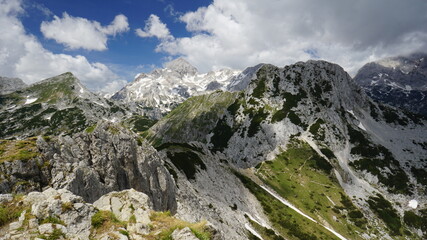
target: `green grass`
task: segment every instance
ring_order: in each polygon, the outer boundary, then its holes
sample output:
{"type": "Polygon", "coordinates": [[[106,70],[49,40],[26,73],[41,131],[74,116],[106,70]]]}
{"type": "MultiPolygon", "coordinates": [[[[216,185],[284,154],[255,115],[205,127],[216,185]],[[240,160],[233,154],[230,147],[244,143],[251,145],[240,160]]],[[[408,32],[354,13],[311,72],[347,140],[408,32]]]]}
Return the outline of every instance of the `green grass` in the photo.
{"type": "Polygon", "coordinates": [[[84,130],[88,133],[93,133],[96,128],[97,124],[93,124],[95,125],[90,126],[84,130]]]}
{"type": "Polygon", "coordinates": [[[283,237],[290,240],[301,239],[301,240],[334,239],[338,239],[334,235],[319,225],[309,220],[295,212],[295,211],[284,205],[247,177],[239,173],[235,172],[236,175],[242,182],[256,197],[261,204],[265,213],[268,217],[273,228],[283,237]]]}
{"type": "Polygon", "coordinates": [[[36,142],[37,138],[31,138],[24,140],[0,140],[0,163],[7,161],[23,160],[27,160],[35,158],[39,155],[36,142]]]}
{"type": "MultiPolygon", "coordinates": [[[[250,223],[255,231],[265,240],[285,240],[283,237],[275,234],[274,230],[266,228],[253,221],[246,215],[245,216],[246,218],[250,223]]],[[[249,234],[249,238],[258,239],[250,233],[249,234]]]]}
{"type": "Polygon", "coordinates": [[[220,117],[235,100],[238,94],[239,93],[221,92],[215,92],[207,95],[195,96],[188,99],[173,110],[147,131],[146,136],[151,143],[155,142],[157,146],[162,144],[164,139],[168,140],[165,142],[182,142],[197,141],[206,142],[205,136],[214,128],[220,117]],[[184,139],[182,138],[190,133],[197,133],[190,139],[184,139]]]}
{"type": "Polygon", "coordinates": [[[265,184],[269,186],[284,198],[313,218],[319,220],[323,220],[329,223],[333,229],[350,239],[360,239],[358,232],[364,232],[366,222],[362,220],[363,214],[352,203],[347,197],[345,193],[331,172],[332,168],[331,164],[315,152],[307,143],[295,141],[288,146],[288,150],[277,156],[275,160],[262,163],[257,171],[257,176],[261,178],[265,184]],[[334,221],[334,216],[340,221],[334,221]],[[341,211],[346,208],[349,211],[341,211]]]}
{"type": "Polygon", "coordinates": [[[54,229],[52,233],[47,235],[40,235],[36,237],[47,240],[57,240],[62,238],[66,236],[65,235],[60,229],[54,229]]]}
{"type": "Polygon", "coordinates": [[[211,233],[206,228],[206,221],[203,221],[195,223],[191,223],[180,220],[172,216],[169,211],[165,212],[153,212],[150,217],[150,219],[152,222],[152,228],[149,235],[144,236],[144,239],[151,240],[167,240],[172,239],[171,235],[175,229],[182,229],[188,226],[192,232],[198,239],[203,240],[207,240],[211,239],[211,233]]]}
{"type": "Polygon", "coordinates": [[[96,229],[104,228],[106,229],[110,229],[113,227],[123,227],[125,223],[123,223],[117,219],[115,215],[110,211],[104,211],[102,210],[97,212],[92,216],[91,221],[91,225],[96,229]]]}
{"type": "Polygon", "coordinates": [[[129,127],[132,131],[137,132],[137,133],[146,131],[156,123],[157,121],[144,116],[139,115],[135,115],[128,119],[127,119],[124,121],[125,125],[129,127]]]}
{"type": "Polygon", "coordinates": [[[63,221],[56,217],[52,216],[47,216],[49,217],[39,220],[39,224],[41,225],[42,224],[49,223],[56,224],[65,225],[65,223],[63,221]]]}
{"type": "Polygon", "coordinates": [[[27,206],[18,203],[22,197],[18,195],[13,197],[15,198],[10,202],[8,202],[0,204],[0,228],[1,228],[7,224],[17,220],[20,216],[23,211],[25,210],[30,211],[27,206]]]}
{"type": "Polygon", "coordinates": [[[37,93],[38,98],[36,103],[46,102],[51,103],[56,103],[59,99],[70,98],[73,94],[73,85],[76,80],[74,76],[70,73],[65,73],[50,79],[48,83],[43,81],[31,86],[24,91],[28,92],[37,93]]]}

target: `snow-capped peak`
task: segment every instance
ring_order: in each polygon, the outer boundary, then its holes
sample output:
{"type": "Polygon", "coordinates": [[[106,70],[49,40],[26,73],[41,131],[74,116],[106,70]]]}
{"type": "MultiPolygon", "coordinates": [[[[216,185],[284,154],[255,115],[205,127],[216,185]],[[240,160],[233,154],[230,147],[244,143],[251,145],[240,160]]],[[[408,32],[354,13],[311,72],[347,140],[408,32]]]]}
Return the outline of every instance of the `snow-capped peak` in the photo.
{"type": "Polygon", "coordinates": [[[232,77],[238,75],[240,71],[228,69],[223,69],[202,74],[198,72],[196,68],[181,57],[165,64],[165,68],[153,70],[151,73],[145,73],[137,74],[135,80],[111,97],[114,99],[129,103],[135,103],[145,108],[159,108],[162,113],[168,112],[175,106],[191,96],[203,94],[219,89],[224,90],[232,77]]]}

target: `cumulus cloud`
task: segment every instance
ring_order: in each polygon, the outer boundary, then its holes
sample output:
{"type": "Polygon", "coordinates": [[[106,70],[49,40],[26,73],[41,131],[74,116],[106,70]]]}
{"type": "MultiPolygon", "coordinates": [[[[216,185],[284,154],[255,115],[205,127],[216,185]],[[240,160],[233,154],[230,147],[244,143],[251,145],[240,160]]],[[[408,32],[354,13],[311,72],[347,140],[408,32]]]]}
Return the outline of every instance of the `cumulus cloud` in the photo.
{"type": "Polygon", "coordinates": [[[150,37],[155,37],[164,41],[173,39],[172,35],[171,35],[169,30],[166,25],[161,21],[159,17],[153,14],[151,14],[145,24],[144,30],[140,29],[141,28],[136,29],[136,34],[141,37],[143,38],[150,37]]]}
{"type": "Polygon", "coordinates": [[[200,8],[195,11],[184,14],[180,19],[186,25],[186,29],[193,34],[189,37],[162,40],[156,50],[174,55],[183,55],[200,69],[206,71],[221,66],[228,66],[241,69],[262,62],[272,63],[281,66],[303,60],[318,58],[338,63],[353,74],[363,64],[383,57],[409,53],[415,51],[427,51],[427,4],[425,0],[402,1],[398,0],[363,0],[353,1],[331,0],[320,1],[314,0],[307,0],[295,1],[291,0],[271,1],[254,0],[250,1],[242,0],[229,1],[225,0],[215,0],[209,6],[200,8]]]}
{"type": "Polygon", "coordinates": [[[44,21],[41,25],[41,31],[46,38],[55,40],[57,42],[64,45],[70,49],[77,49],[82,48],[82,49],[102,51],[107,49],[107,44],[108,36],[113,36],[119,33],[125,32],[129,30],[129,26],[127,17],[121,14],[116,16],[109,26],[103,26],[98,22],[79,17],[74,17],[64,12],[62,18],[55,15],[53,21],[44,21]]]}
{"type": "Polygon", "coordinates": [[[21,1],[15,0],[0,0],[0,76],[17,77],[21,78],[27,83],[32,83],[69,71],[73,72],[86,86],[95,91],[103,90],[101,86],[115,85],[124,85],[123,81],[104,64],[100,63],[91,63],[83,56],[78,55],[74,56],[63,54],[55,54],[45,49],[35,37],[26,33],[24,28],[18,17],[24,11],[21,6],[21,1]]]}

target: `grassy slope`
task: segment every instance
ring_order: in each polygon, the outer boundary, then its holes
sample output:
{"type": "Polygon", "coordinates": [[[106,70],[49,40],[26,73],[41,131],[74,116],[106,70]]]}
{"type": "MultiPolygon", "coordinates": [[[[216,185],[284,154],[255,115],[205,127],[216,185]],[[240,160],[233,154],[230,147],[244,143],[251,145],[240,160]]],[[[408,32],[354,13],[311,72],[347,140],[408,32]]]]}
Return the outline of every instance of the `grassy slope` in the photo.
{"type": "Polygon", "coordinates": [[[0,163],[7,161],[20,160],[26,160],[31,159],[39,155],[36,144],[36,138],[29,138],[31,139],[21,140],[0,140],[0,163]]]}
{"type": "Polygon", "coordinates": [[[366,221],[361,213],[351,202],[341,187],[330,173],[331,169],[327,162],[323,159],[305,143],[297,142],[289,146],[288,150],[279,155],[274,161],[267,161],[260,165],[256,174],[262,179],[264,183],[272,188],[284,198],[313,218],[320,222],[330,226],[339,233],[351,239],[360,239],[359,234],[366,231],[366,221]]]}
{"type": "Polygon", "coordinates": [[[312,240],[325,239],[323,240],[338,239],[333,234],[326,230],[320,225],[309,220],[283,204],[268,193],[249,178],[237,172],[236,174],[242,182],[256,197],[261,204],[266,215],[267,215],[272,226],[279,234],[287,239],[292,240],[300,239],[301,240],[312,240]]]}
{"type": "MultiPolygon", "coordinates": [[[[210,125],[215,124],[219,114],[222,114],[229,105],[233,103],[237,94],[238,93],[222,92],[218,91],[210,94],[192,97],[177,107],[161,120],[157,123],[148,131],[147,138],[153,142],[155,146],[161,145],[163,139],[180,139],[187,134],[186,133],[192,129],[197,129],[199,132],[208,134],[209,128],[210,125]]],[[[190,139],[195,140],[203,141],[205,139],[190,139]]]]}

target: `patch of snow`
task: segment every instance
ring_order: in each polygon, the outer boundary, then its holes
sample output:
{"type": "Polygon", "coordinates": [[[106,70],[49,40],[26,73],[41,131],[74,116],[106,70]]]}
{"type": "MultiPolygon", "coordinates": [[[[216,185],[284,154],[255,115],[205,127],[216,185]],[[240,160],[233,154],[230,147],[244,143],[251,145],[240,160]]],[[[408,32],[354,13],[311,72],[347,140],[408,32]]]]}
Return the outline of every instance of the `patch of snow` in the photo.
{"type": "Polygon", "coordinates": [[[265,221],[260,218],[258,217],[260,216],[255,216],[258,218],[254,218],[253,216],[246,212],[245,214],[247,215],[249,219],[255,222],[259,225],[266,228],[270,229],[271,227],[266,224],[265,221]]]}
{"type": "Polygon", "coordinates": [[[274,192],[270,190],[270,189],[266,187],[261,185],[260,187],[262,188],[275,198],[285,205],[297,212],[299,214],[312,221],[317,223],[317,221],[312,218],[304,213],[289,202],[278,195],[274,192]]]}
{"type": "Polygon", "coordinates": [[[255,229],[251,228],[253,227],[251,226],[247,223],[245,224],[245,228],[255,236],[260,239],[263,240],[263,238],[257,233],[255,229]]]}
{"type": "Polygon", "coordinates": [[[408,206],[414,209],[416,209],[418,206],[418,201],[416,200],[410,200],[408,204],[408,206]]]}
{"type": "Polygon", "coordinates": [[[405,85],[405,90],[410,91],[412,90],[412,87],[408,85],[405,85]]]}
{"type": "Polygon", "coordinates": [[[326,196],[329,201],[335,206],[336,205],[329,196],[326,196]]]}
{"type": "Polygon", "coordinates": [[[355,117],[356,117],[353,111],[354,110],[345,110],[348,112],[355,117]]]}
{"type": "Polygon", "coordinates": [[[37,101],[38,98],[27,98],[26,102],[23,104],[30,104],[36,101],[37,101]]]}
{"type": "MultiPolygon", "coordinates": [[[[299,214],[308,219],[316,223],[318,223],[318,222],[309,216],[305,214],[300,210],[294,206],[286,200],[281,197],[274,192],[267,188],[267,187],[261,185],[259,186],[268,192],[268,193],[281,202],[285,205],[289,207],[295,211],[299,214]]],[[[332,229],[328,227],[321,224],[321,226],[322,226],[329,231],[342,240],[347,240],[346,238],[338,233],[332,229]]]]}
{"type": "Polygon", "coordinates": [[[17,105],[13,105],[9,107],[5,110],[11,110],[15,108],[16,106],[17,105]]]}
{"type": "Polygon", "coordinates": [[[363,124],[360,122],[359,121],[358,127],[363,130],[366,131],[367,131],[363,124]]]}

